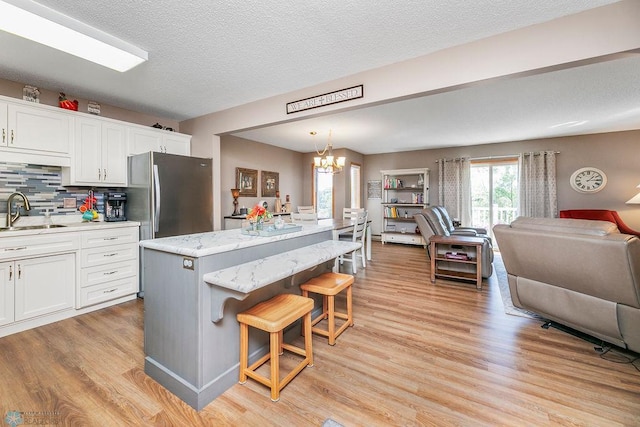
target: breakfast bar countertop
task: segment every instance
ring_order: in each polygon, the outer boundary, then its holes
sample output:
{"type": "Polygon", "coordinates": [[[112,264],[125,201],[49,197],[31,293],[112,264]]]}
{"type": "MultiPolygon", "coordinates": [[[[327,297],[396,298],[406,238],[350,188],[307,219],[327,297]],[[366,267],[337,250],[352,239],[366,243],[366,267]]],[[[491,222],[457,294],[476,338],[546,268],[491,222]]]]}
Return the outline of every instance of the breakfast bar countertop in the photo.
{"type": "Polygon", "coordinates": [[[332,226],[318,225],[302,225],[302,230],[268,237],[242,234],[240,229],[217,231],[144,240],[140,242],[140,246],[144,248],[197,258],[265,244],[309,235],[332,230],[332,226]]]}

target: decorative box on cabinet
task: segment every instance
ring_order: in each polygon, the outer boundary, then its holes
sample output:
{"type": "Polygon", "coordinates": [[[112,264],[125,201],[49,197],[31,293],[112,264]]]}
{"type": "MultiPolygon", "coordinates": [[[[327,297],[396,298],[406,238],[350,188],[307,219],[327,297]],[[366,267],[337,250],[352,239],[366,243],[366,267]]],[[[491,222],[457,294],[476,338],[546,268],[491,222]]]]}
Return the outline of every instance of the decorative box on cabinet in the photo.
{"type": "Polygon", "coordinates": [[[127,135],[125,126],[107,119],[79,117],[75,121],[75,137],[71,168],[62,168],[62,182],[66,185],[123,186],[127,186],[127,135]]]}
{"type": "Polygon", "coordinates": [[[81,269],[76,308],[80,308],[96,304],[136,293],[139,287],[139,251],[138,247],[139,233],[138,227],[125,227],[119,228],[81,233],[81,269]]]}
{"type": "Polygon", "coordinates": [[[425,208],[428,204],[428,197],[429,169],[425,168],[411,169],[382,170],[382,184],[383,188],[382,203],[383,212],[382,217],[381,240],[383,244],[388,242],[426,246],[427,243],[416,230],[417,225],[413,218],[414,214],[425,208]]]}

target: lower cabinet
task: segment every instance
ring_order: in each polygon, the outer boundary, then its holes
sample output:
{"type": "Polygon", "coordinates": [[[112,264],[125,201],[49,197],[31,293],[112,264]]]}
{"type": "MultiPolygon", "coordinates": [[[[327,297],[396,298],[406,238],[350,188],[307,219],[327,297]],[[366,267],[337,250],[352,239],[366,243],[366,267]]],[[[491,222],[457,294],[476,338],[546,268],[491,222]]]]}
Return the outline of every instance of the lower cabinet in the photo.
{"type": "Polygon", "coordinates": [[[62,254],[51,256],[26,259],[15,262],[15,320],[19,321],[74,307],[74,288],[69,285],[75,283],[75,254],[62,254]]]}
{"type": "Polygon", "coordinates": [[[0,238],[0,337],[84,313],[116,303],[134,299],[139,287],[139,230],[137,225],[113,227],[102,227],[88,230],[39,234],[19,237],[15,236],[0,238]]]}
{"type": "Polygon", "coordinates": [[[0,264],[1,283],[3,300],[0,305],[0,324],[6,324],[16,321],[25,320],[74,307],[75,259],[75,253],[57,255],[23,259],[11,262],[5,262],[0,264]]]}
{"type": "Polygon", "coordinates": [[[138,246],[139,234],[138,227],[128,227],[92,232],[84,232],[81,241],[81,269],[76,305],[78,309],[136,293],[139,291],[139,251],[138,246]]]}
{"type": "Polygon", "coordinates": [[[15,309],[14,298],[14,286],[13,273],[15,269],[13,262],[2,262],[0,265],[0,325],[3,325],[14,322],[14,313],[15,309]]]}

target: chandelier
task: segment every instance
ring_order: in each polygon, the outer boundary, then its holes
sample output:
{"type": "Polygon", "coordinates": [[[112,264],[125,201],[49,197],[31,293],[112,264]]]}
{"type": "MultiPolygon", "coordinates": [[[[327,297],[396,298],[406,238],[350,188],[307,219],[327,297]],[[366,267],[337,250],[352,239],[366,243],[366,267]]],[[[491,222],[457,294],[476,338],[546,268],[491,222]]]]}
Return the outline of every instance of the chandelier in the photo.
{"type": "Polygon", "coordinates": [[[313,131],[309,133],[314,137],[314,143],[318,156],[314,157],[314,166],[319,172],[324,173],[336,174],[341,172],[345,164],[345,156],[335,157],[332,152],[332,146],[331,137],[332,131],[330,130],[327,144],[321,152],[318,150],[315,138],[317,132],[313,131]]]}

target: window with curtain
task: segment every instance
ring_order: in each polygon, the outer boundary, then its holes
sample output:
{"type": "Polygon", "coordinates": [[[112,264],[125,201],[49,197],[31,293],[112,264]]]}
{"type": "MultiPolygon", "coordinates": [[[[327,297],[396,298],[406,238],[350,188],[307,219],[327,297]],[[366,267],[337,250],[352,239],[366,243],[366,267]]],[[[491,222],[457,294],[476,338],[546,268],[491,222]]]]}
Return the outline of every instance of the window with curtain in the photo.
{"type": "Polygon", "coordinates": [[[470,162],[468,158],[460,158],[456,159],[442,159],[438,160],[439,179],[439,205],[444,206],[447,210],[450,216],[460,221],[463,225],[467,225],[471,223],[471,201],[470,178],[470,162]]]}
{"type": "Polygon", "coordinates": [[[472,220],[469,226],[485,228],[491,237],[494,224],[509,224],[516,218],[518,206],[518,156],[495,159],[472,159],[471,166],[472,220]]]}
{"type": "Polygon", "coordinates": [[[519,180],[520,184],[519,195],[519,215],[533,217],[557,217],[556,151],[542,151],[538,152],[521,153],[519,156],[519,180]]]}

